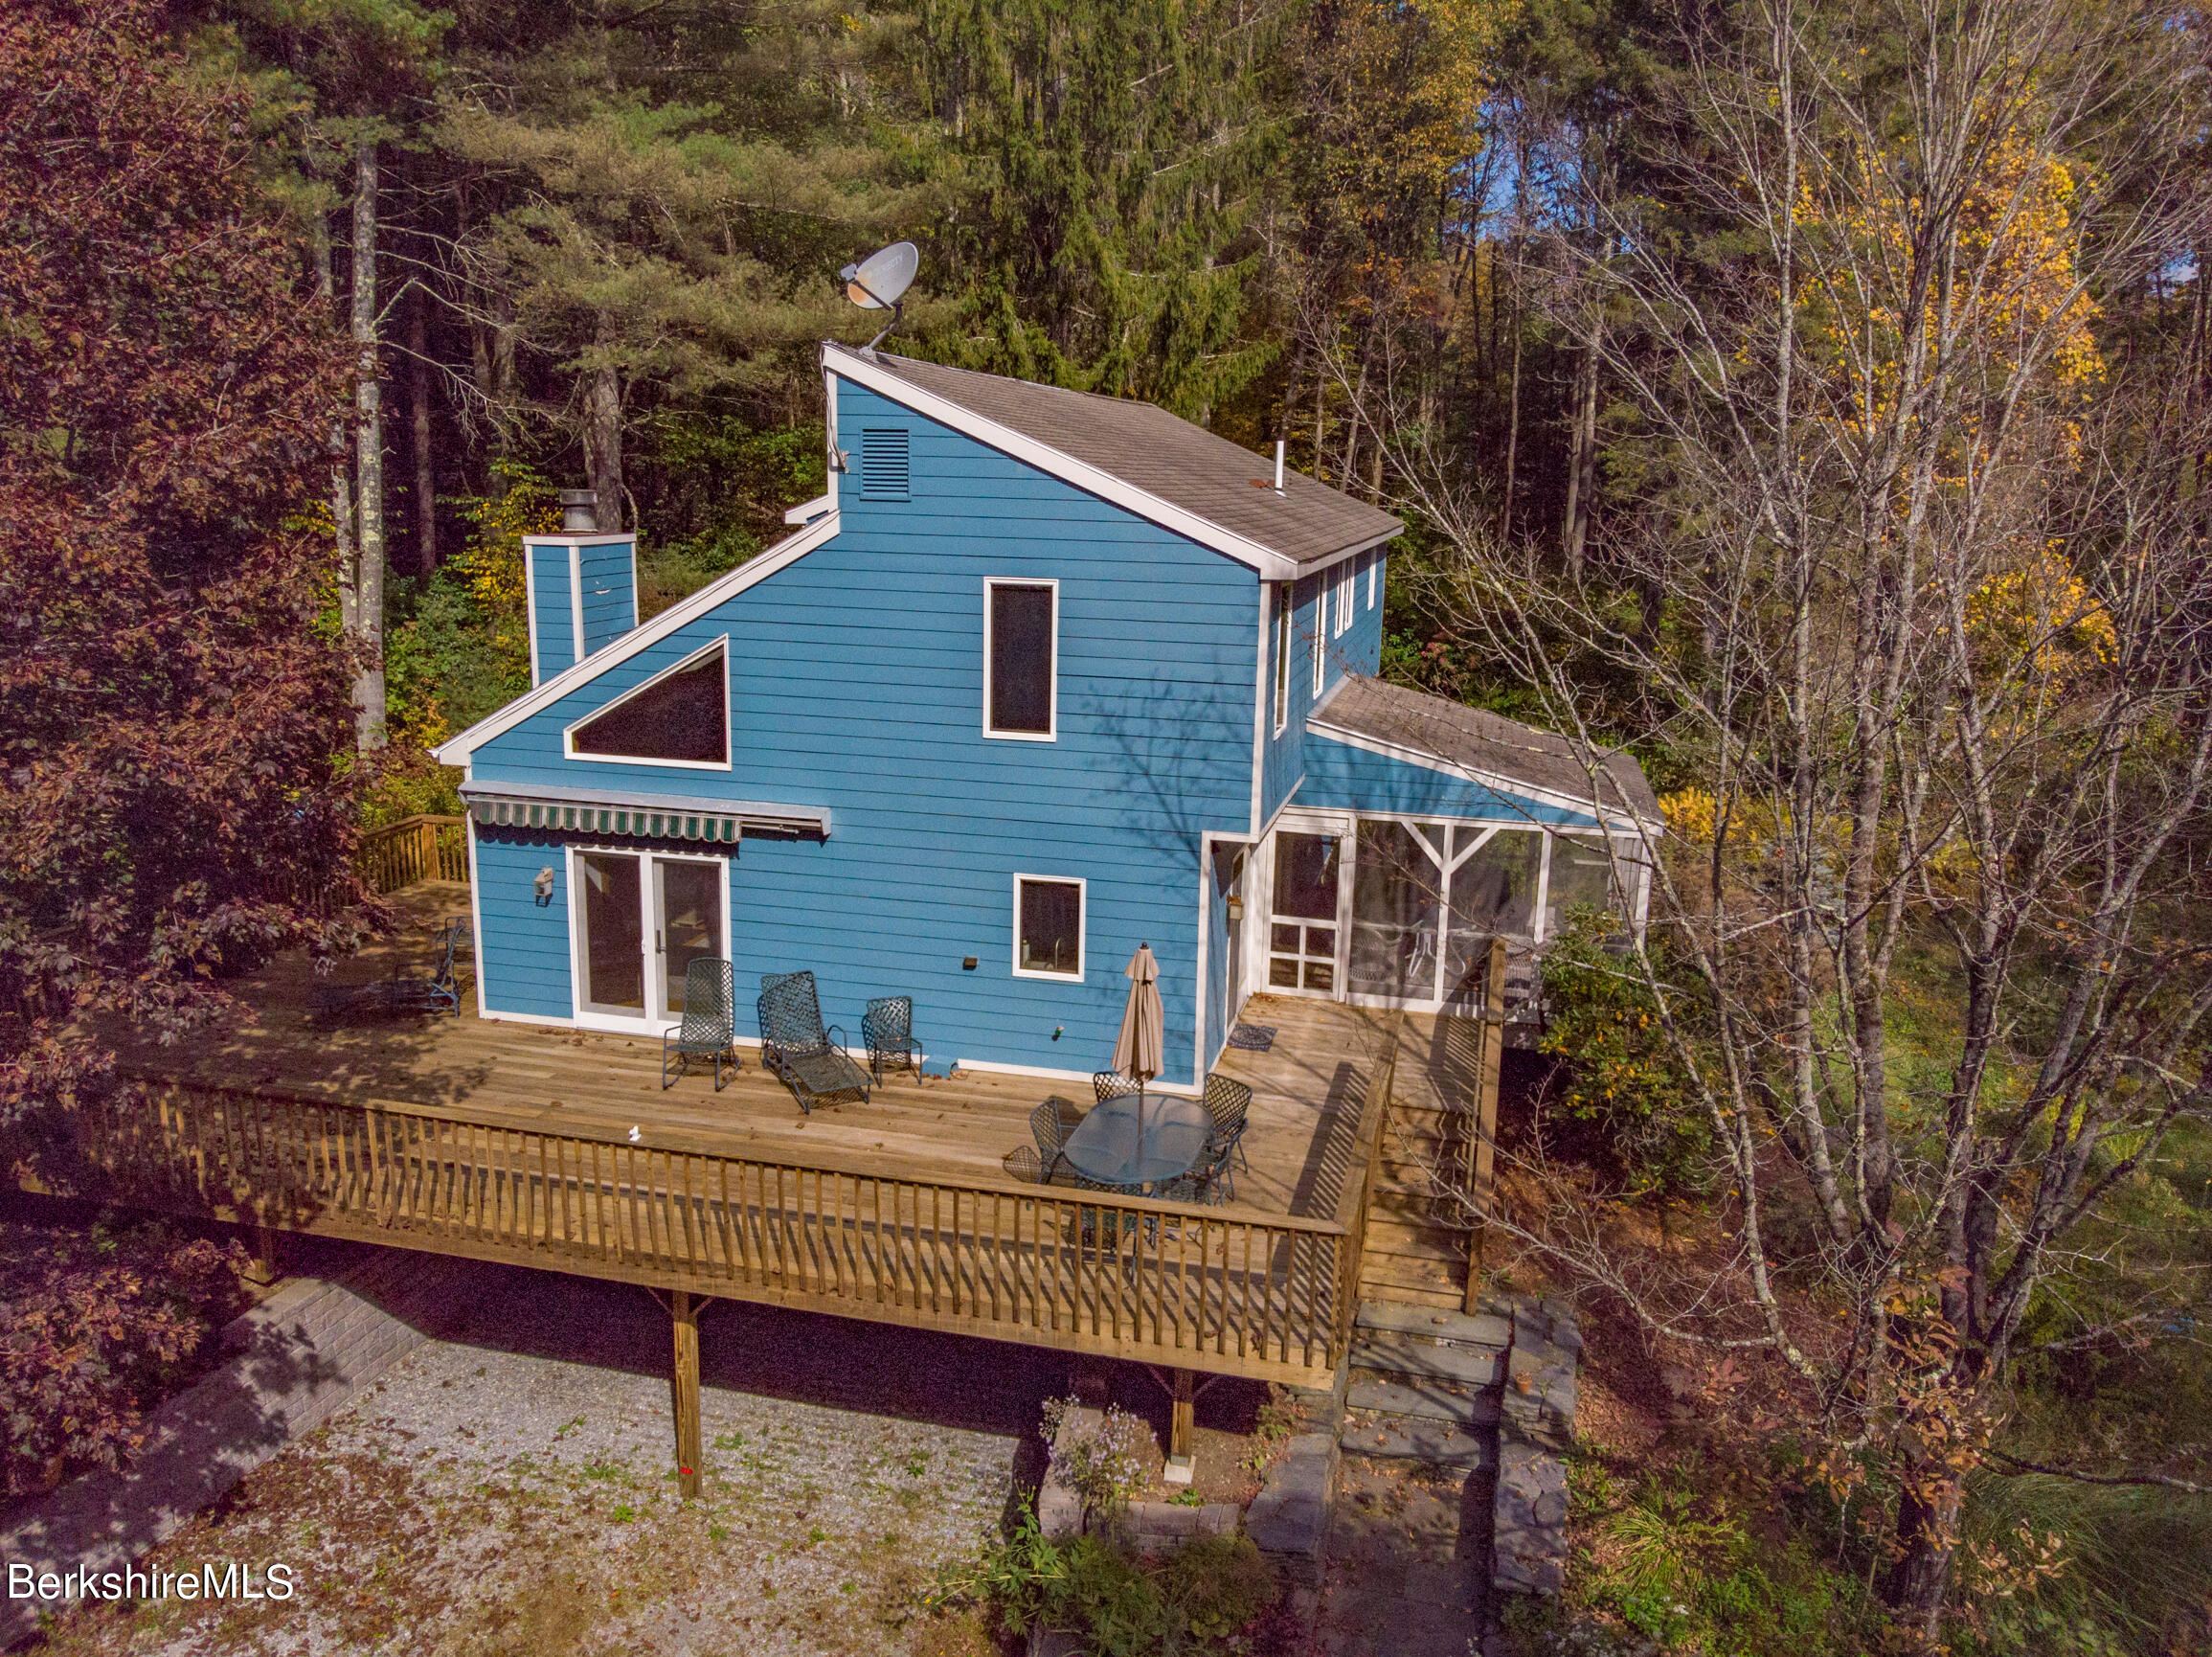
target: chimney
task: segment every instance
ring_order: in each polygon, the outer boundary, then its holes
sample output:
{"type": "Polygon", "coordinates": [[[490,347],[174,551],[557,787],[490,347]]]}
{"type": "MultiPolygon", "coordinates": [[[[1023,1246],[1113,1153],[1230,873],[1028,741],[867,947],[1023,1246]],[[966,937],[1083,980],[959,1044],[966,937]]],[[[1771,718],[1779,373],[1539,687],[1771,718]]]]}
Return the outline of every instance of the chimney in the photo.
{"type": "Polygon", "coordinates": [[[524,544],[532,686],[607,647],[638,624],[634,533],[598,531],[597,494],[588,488],[560,490],[561,527],[557,533],[525,536],[524,544]]]}
{"type": "Polygon", "coordinates": [[[1284,491],[1285,440],[1277,438],[1275,447],[1275,466],[1274,488],[1279,494],[1284,491]]]}
{"type": "Polygon", "coordinates": [[[558,494],[562,513],[562,533],[566,534],[594,533],[598,528],[596,491],[589,489],[564,489],[558,494]]]}

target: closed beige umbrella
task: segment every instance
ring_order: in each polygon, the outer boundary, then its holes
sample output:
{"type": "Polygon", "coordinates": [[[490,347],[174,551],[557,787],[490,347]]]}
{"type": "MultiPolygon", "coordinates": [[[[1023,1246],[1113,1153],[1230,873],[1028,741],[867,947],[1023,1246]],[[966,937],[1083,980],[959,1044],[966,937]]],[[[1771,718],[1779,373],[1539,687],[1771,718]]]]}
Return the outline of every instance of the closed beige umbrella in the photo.
{"type": "Polygon", "coordinates": [[[1157,986],[1158,964],[1147,942],[1141,943],[1131,959],[1124,973],[1132,983],[1113,1057],[1114,1069],[1139,1081],[1139,1136],[1141,1143],[1143,1082],[1158,1075],[1162,1067],[1164,1011],[1157,986]]]}

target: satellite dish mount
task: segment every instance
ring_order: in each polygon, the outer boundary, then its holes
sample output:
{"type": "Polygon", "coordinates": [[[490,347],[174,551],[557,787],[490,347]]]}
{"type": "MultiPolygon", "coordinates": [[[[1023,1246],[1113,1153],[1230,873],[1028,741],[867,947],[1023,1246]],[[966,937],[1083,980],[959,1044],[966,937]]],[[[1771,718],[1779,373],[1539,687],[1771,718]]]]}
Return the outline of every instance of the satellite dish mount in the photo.
{"type": "Polygon", "coordinates": [[[918,265],[918,251],[914,243],[902,240],[889,245],[864,261],[844,267],[839,274],[848,300],[862,309],[891,309],[892,320],[862,349],[863,354],[872,354],[875,346],[903,322],[903,296],[914,281],[918,265]]]}

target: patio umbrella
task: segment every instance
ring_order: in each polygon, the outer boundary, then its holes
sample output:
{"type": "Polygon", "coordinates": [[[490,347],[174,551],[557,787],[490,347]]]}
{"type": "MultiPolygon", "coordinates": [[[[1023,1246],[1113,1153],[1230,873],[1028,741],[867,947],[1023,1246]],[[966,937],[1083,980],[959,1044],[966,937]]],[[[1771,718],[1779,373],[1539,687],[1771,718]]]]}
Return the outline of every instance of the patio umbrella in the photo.
{"type": "Polygon", "coordinates": [[[1162,1066],[1163,1010],[1157,985],[1158,964],[1147,943],[1140,943],[1124,971],[1132,984],[1113,1055],[1114,1068],[1139,1081],[1138,1134],[1141,1146],[1144,1081],[1158,1075],[1162,1066]]]}

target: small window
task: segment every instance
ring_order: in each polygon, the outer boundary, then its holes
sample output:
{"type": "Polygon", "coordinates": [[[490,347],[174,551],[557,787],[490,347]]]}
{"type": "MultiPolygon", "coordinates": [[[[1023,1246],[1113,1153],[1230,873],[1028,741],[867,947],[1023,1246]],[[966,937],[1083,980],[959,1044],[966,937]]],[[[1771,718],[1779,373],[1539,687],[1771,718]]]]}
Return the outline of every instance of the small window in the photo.
{"type": "Polygon", "coordinates": [[[1338,579],[1335,633],[1340,637],[1350,628],[1353,620],[1355,594],[1354,590],[1355,569],[1352,560],[1347,559],[1341,568],[1338,579]]]}
{"type": "Polygon", "coordinates": [[[1288,583],[1278,583],[1275,588],[1275,621],[1274,733],[1279,737],[1288,722],[1289,705],[1290,665],[1292,650],[1292,590],[1288,583]]]}
{"type": "Polygon", "coordinates": [[[985,735],[1031,740],[1050,740],[1055,735],[1056,702],[1056,582],[986,581],[985,663],[985,735]]]}
{"type": "Polygon", "coordinates": [[[1084,880],[1017,875],[1014,882],[1016,917],[1013,967],[1016,976],[1080,980],[1083,975],[1084,880]]]}
{"type": "Polygon", "coordinates": [[[725,766],[729,763],[726,646],[719,641],[710,648],[656,677],[569,730],[568,752],[574,757],[688,765],[725,766]]]}
{"type": "Polygon", "coordinates": [[[1366,555],[1366,607],[1372,610],[1376,602],[1379,567],[1382,561],[1382,555],[1378,552],[1371,552],[1366,555]]]}
{"type": "Polygon", "coordinates": [[[909,498],[910,469],[910,433],[904,428],[864,428],[861,435],[860,490],[863,499],[903,501],[909,498]]]}

